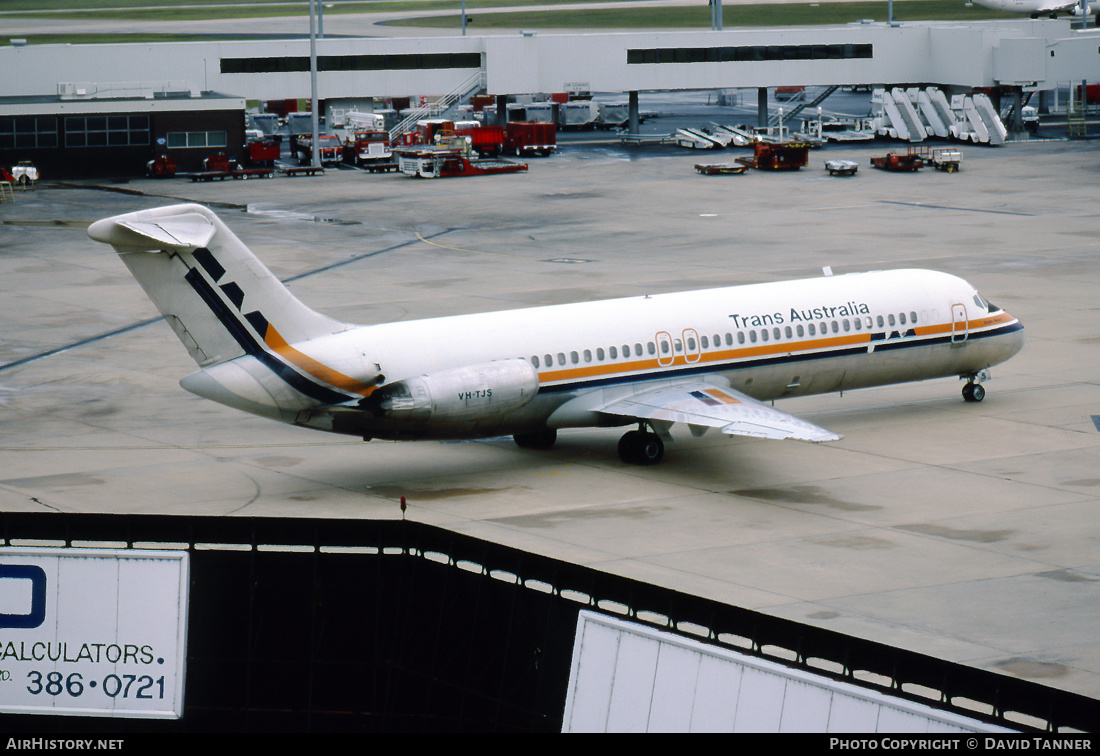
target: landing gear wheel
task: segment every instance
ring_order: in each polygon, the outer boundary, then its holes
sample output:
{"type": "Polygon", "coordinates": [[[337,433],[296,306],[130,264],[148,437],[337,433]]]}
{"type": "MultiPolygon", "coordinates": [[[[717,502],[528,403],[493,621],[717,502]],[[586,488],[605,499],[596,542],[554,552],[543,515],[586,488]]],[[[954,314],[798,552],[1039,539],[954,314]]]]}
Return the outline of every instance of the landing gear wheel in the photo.
{"type": "Polygon", "coordinates": [[[984,399],[986,392],[984,388],[981,384],[968,382],[963,388],[962,393],[964,399],[968,402],[980,402],[984,399]]]}
{"type": "Polygon", "coordinates": [[[521,448],[527,449],[546,450],[552,448],[556,440],[556,429],[548,429],[548,430],[522,434],[517,434],[513,435],[514,442],[521,448]]]}
{"type": "Polygon", "coordinates": [[[660,437],[654,433],[643,431],[629,431],[622,436],[618,445],[618,452],[621,460],[625,463],[645,466],[657,464],[663,459],[664,445],[660,437]]]}

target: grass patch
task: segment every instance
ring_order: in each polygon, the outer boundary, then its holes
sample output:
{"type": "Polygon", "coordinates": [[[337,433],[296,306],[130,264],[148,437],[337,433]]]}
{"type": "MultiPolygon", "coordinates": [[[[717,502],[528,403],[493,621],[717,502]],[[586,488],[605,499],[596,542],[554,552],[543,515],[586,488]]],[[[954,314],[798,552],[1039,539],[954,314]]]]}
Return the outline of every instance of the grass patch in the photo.
{"type": "MultiPolygon", "coordinates": [[[[0,20],[13,11],[23,18],[43,18],[73,20],[115,19],[126,20],[205,20],[229,18],[294,17],[309,17],[309,5],[305,2],[272,4],[269,0],[232,0],[232,4],[224,6],[225,0],[187,0],[185,8],[167,0],[107,0],[101,8],[74,5],[73,0],[5,0],[0,6],[0,20]],[[216,6],[220,3],[224,4],[213,8],[189,7],[193,5],[216,6]]],[[[372,0],[363,2],[348,2],[323,9],[326,17],[345,14],[388,13],[411,11],[450,11],[459,12],[460,0],[372,0]]],[[[523,8],[534,4],[535,0],[467,0],[467,8],[508,7],[523,8]]],[[[618,0],[538,0],[539,6],[583,2],[613,2],[618,0]]]]}
{"type": "MultiPolygon", "coordinates": [[[[540,5],[582,2],[586,0],[466,0],[467,11],[476,29],[709,29],[710,13],[708,6],[584,9],[580,8],[540,11],[522,10],[536,2],[540,5]],[[517,11],[477,14],[479,8],[515,7],[517,11]]],[[[35,16],[71,20],[112,19],[178,21],[223,18],[253,18],[283,16],[308,16],[307,2],[273,5],[267,0],[233,0],[241,5],[210,7],[226,0],[188,0],[188,4],[201,7],[178,7],[168,0],[104,0],[112,9],[74,8],[74,0],[5,0],[0,6],[4,11],[20,11],[19,17],[35,16]]],[[[761,3],[723,7],[725,28],[804,25],[832,25],[852,23],[860,19],[886,20],[887,2],[825,2],[782,4],[761,3]]],[[[326,16],[354,13],[398,13],[406,11],[438,11],[441,15],[390,22],[404,27],[453,28],[459,30],[459,0],[378,0],[341,4],[325,10],[326,16]]],[[[893,4],[895,21],[968,21],[1015,18],[1019,15],[964,4],[963,0],[899,0],[893,4]]],[[[64,34],[16,35],[27,39],[28,44],[89,44],[161,42],[269,38],[275,35],[242,33],[194,35],[156,34],[130,34],[118,32],[103,34],[64,34]]],[[[7,35],[0,44],[8,44],[7,35]]]]}
{"type": "MultiPolygon", "coordinates": [[[[530,29],[575,28],[601,29],[618,28],[645,29],[659,28],[678,29],[706,29],[710,27],[710,10],[704,6],[656,7],[620,9],[565,9],[558,11],[523,11],[473,15],[472,24],[479,28],[519,28],[530,29]]],[[[867,2],[823,2],[819,4],[760,4],[729,6],[723,7],[723,24],[725,28],[803,25],[831,25],[851,23],[861,19],[887,21],[887,3],[867,2]]],[[[976,6],[966,7],[961,0],[912,0],[894,3],[894,19],[900,21],[970,21],[1015,18],[1019,15],[976,6]]],[[[458,12],[448,16],[437,16],[396,21],[391,25],[439,28],[455,26],[458,12]]]]}

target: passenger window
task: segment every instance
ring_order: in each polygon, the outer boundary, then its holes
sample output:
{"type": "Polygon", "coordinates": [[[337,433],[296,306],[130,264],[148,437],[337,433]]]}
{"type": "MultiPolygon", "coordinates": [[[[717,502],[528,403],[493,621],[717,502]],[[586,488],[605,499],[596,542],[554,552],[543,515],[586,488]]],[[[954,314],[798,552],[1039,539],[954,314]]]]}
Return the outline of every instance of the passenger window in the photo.
{"type": "Polygon", "coordinates": [[[589,364],[592,360],[592,355],[591,350],[585,349],[583,352],[584,361],[589,364]]]}
{"type": "Polygon", "coordinates": [[[661,354],[667,354],[669,351],[669,342],[662,340],[660,343],[661,354]]]}
{"type": "Polygon", "coordinates": [[[888,322],[891,327],[895,325],[895,317],[893,314],[889,314],[888,317],[888,322]]]}
{"type": "Polygon", "coordinates": [[[881,328],[885,326],[884,320],[882,316],[880,314],[876,319],[878,327],[881,328]]]}
{"type": "Polygon", "coordinates": [[[786,325],[785,330],[785,335],[787,339],[789,339],[793,338],[793,332],[791,327],[786,325]]]}
{"type": "MultiPolygon", "coordinates": [[[[731,333],[727,332],[725,335],[725,341],[727,346],[732,346],[733,342],[731,333]]],[[[744,343],[743,334],[739,333],[739,343],[744,343]]]]}
{"type": "Polygon", "coordinates": [[[744,344],[745,342],[745,336],[744,332],[739,331],[737,336],[738,344],[744,344]]]}
{"type": "Polygon", "coordinates": [[[552,367],[553,363],[553,362],[552,358],[550,354],[546,354],[545,357],[545,365],[548,367],[552,367]]]}
{"type": "Polygon", "coordinates": [[[810,336],[814,336],[816,335],[816,331],[815,324],[811,323],[809,323],[807,327],[808,328],[808,332],[810,336]]]}
{"type": "Polygon", "coordinates": [[[910,314],[911,323],[915,325],[917,322],[917,313],[913,310],[910,314]]]}
{"type": "Polygon", "coordinates": [[[694,338],[688,338],[687,342],[687,346],[690,351],[694,352],[696,349],[696,343],[694,338]]]}
{"type": "Polygon", "coordinates": [[[845,332],[851,331],[850,330],[850,321],[846,318],[842,320],[842,327],[845,332]]]}
{"type": "Polygon", "coordinates": [[[614,345],[609,348],[609,355],[611,359],[618,359],[617,349],[614,345]]]}
{"type": "Polygon", "coordinates": [[[605,357],[604,348],[597,348],[596,353],[598,361],[604,361],[605,357]]]}
{"type": "Polygon", "coordinates": [[[899,316],[899,322],[901,325],[905,325],[907,321],[906,320],[906,314],[904,313],[900,313],[899,316]]]}
{"type": "Polygon", "coordinates": [[[839,325],[837,321],[833,321],[831,322],[832,328],[832,332],[834,333],[838,333],[839,331],[839,325]]]}
{"type": "Polygon", "coordinates": [[[796,327],[797,338],[803,338],[805,335],[805,329],[802,324],[798,324],[796,327]]]}
{"type": "MultiPolygon", "coordinates": [[[[705,335],[700,337],[701,349],[709,349],[709,341],[708,336],[705,335]]],[[[694,349],[694,344],[689,341],[689,345],[691,349],[694,349]]]]}
{"type": "Polygon", "coordinates": [[[539,368],[539,359],[537,355],[536,356],[532,356],[531,359],[532,364],[536,369],[539,368]]]}
{"type": "Polygon", "coordinates": [[[630,349],[629,345],[622,345],[622,354],[623,358],[630,358],[630,349]]]}
{"type": "Polygon", "coordinates": [[[757,334],[755,330],[750,330],[749,333],[749,338],[750,342],[755,343],[756,343],[757,339],[757,334]]]}
{"type": "Polygon", "coordinates": [[[570,354],[572,364],[578,364],[579,360],[579,356],[577,352],[573,350],[570,354]]]}
{"type": "Polygon", "coordinates": [[[862,326],[862,320],[859,318],[855,318],[853,322],[854,327],[856,331],[857,331],[861,330],[862,326]]]}
{"type": "Polygon", "coordinates": [[[565,353],[559,353],[558,356],[558,364],[563,367],[566,363],[565,353]]]}
{"type": "Polygon", "coordinates": [[[767,342],[769,338],[767,329],[761,329],[760,336],[761,334],[761,340],[765,342],[767,342]]]}
{"type": "Polygon", "coordinates": [[[774,340],[778,341],[781,337],[781,332],[779,328],[774,326],[772,334],[773,333],[774,340]]]}
{"type": "Polygon", "coordinates": [[[674,351],[677,353],[681,353],[683,350],[683,344],[681,339],[674,339],[673,343],[674,345],[674,351]]]}

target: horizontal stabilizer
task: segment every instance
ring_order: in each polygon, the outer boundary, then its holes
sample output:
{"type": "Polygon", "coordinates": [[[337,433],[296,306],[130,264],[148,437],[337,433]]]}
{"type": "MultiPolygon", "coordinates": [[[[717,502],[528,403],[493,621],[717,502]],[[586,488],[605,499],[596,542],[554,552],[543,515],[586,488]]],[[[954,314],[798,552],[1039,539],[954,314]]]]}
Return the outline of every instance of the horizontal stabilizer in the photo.
{"type": "Polygon", "coordinates": [[[208,246],[217,229],[208,218],[196,212],[182,212],[176,215],[155,217],[145,220],[131,217],[137,214],[99,221],[91,226],[88,233],[95,240],[118,246],[145,249],[168,249],[190,251],[208,246]]]}
{"type": "Polygon", "coordinates": [[[790,438],[814,442],[838,441],[842,436],[757,401],[737,391],[702,382],[692,382],[654,389],[616,400],[600,408],[601,412],[651,421],[680,422],[692,425],[720,428],[722,433],[778,440],[790,438]]]}

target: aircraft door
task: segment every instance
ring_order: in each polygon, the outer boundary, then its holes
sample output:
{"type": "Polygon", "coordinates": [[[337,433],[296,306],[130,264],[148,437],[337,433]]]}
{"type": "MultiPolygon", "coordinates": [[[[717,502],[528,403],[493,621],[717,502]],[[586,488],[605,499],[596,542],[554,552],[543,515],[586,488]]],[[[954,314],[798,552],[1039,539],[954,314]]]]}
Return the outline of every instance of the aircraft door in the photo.
{"type": "Polygon", "coordinates": [[[961,344],[965,343],[968,337],[968,321],[966,308],[964,304],[960,303],[951,304],[952,321],[951,338],[952,344],[961,344]]]}
{"type": "Polygon", "coordinates": [[[658,363],[661,367],[672,365],[675,358],[673,346],[673,340],[670,334],[665,331],[656,332],[655,339],[658,363]]]}
{"type": "Polygon", "coordinates": [[[699,361],[702,355],[699,334],[693,329],[689,328],[684,330],[682,334],[684,342],[685,356],[686,363],[694,363],[699,361]]]}

